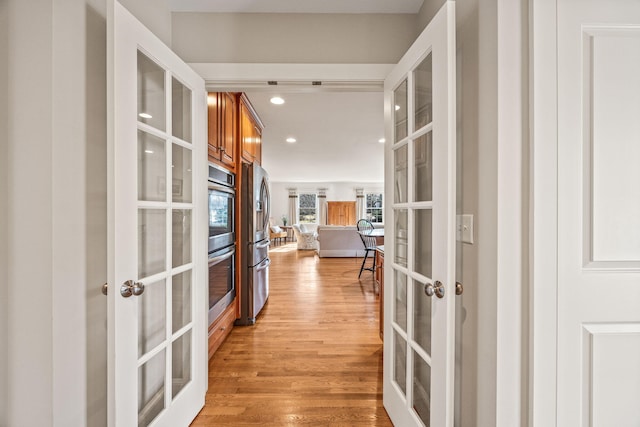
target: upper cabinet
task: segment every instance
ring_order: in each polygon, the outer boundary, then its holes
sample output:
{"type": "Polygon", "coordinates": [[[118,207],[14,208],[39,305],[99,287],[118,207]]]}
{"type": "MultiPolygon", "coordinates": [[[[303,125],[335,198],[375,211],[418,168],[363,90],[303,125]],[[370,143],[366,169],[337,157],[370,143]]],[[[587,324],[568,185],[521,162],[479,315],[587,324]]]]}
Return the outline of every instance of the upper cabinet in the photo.
{"type": "Polygon", "coordinates": [[[209,161],[223,166],[235,172],[237,147],[236,140],[236,133],[238,118],[236,94],[227,92],[208,93],[208,120],[209,124],[208,133],[208,155],[209,161]]]}
{"type": "Polygon", "coordinates": [[[243,160],[250,163],[255,162],[261,164],[262,144],[261,138],[264,126],[258,116],[250,102],[244,93],[239,96],[239,116],[240,124],[239,128],[240,134],[241,155],[243,160]]]}

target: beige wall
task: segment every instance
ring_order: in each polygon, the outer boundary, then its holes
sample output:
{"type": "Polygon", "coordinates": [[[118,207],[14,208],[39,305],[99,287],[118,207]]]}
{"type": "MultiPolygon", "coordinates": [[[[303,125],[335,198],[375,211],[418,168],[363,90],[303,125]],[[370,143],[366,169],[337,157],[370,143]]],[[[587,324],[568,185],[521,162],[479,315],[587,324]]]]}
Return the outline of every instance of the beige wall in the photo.
{"type": "Polygon", "coordinates": [[[7,102],[8,78],[7,74],[8,62],[8,35],[7,2],[0,0],[0,426],[8,425],[7,411],[8,385],[6,379],[8,374],[7,363],[8,350],[7,335],[7,314],[8,310],[7,293],[8,289],[7,278],[7,219],[6,215],[7,191],[7,123],[8,107],[7,102]]]}
{"type": "MultiPolygon", "coordinates": [[[[3,0],[0,4],[0,198],[0,348],[0,426],[106,426],[106,299],[99,290],[106,279],[106,68],[106,9],[109,0],[3,0]]],[[[170,16],[166,1],[126,0],[127,5],[166,42],[170,42],[170,16]]]]}
{"type": "Polygon", "coordinates": [[[222,63],[395,63],[413,42],[417,35],[414,14],[255,14],[173,13],[173,48],[185,62],[222,63]]]}
{"type": "Polygon", "coordinates": [[[141,22],[167,45],[172,47],[172,34],[171,13],[169,7],[168,0],[117,0],[141,22]]]}

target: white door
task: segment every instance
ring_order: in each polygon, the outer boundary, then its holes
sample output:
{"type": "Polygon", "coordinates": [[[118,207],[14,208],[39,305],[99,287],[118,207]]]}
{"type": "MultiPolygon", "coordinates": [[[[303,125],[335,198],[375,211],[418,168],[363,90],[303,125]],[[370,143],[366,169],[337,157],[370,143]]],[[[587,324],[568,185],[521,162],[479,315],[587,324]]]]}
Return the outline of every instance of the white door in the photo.
{"type": "Polygon", "coordinates": [[[558,182],[557,405],[557,426],[640,427],[640,267],[640,2],[636,0],[557,0],[558,182]]]}
{"type": "Polygon", "coordinates": [[[203,406],[207,383],[206,330],[206,220],[206,94],[203,80],[118,3],[114,1],[109,23],[109,196],[109,309],[108,313],[109,365],[108,419],[110,426],[187,426],[203,406]]]}
{"type": "Polygon", "coordinates": [[[453,426],[454,402],[455,214],[455,166],[456,162],[455,105],[455,15],[454,2],[447,2],[385,80],[385,116],[386,128],[385,167],[385,200],[394,201],[387,204],[385,233],[384,358],[384,405],[395,426],[453,426]]]}

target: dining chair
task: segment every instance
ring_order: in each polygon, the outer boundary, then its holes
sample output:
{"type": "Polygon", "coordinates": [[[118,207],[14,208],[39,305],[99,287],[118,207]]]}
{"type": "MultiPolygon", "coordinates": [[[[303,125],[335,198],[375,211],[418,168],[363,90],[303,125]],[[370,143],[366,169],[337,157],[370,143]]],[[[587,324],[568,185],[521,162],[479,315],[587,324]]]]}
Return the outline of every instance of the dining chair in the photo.
{"type": "Polygon", "coordinates": [[[368,220],[364,219],[360,219],[357,223],[357,230],[360,237],[364,245],[365,253],[359,274],[358,278],[360,278],[363,270],[367,270],[375,272],[376,264],[376,260],[375,253],[377,244],[376,237],[371,235],[371,234],[374,229],[373,224],[368,220]],[[373,264],[372,267],[365,267],[366,262],[370,252],[372,253],[373,264]]]}

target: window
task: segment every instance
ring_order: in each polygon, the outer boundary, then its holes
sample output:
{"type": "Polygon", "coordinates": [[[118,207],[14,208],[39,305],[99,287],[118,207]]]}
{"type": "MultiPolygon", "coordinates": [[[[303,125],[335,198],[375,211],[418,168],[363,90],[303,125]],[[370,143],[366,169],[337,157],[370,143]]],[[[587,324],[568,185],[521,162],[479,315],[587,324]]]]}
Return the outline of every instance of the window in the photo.
{"type": "Polygon", "coordinates": [[[315,193],[301,193],[299,196],[299,223],[317,223],[318,219],[317,196],[315,193]]]}
{"type": "Polygon", "coordinates": [[[367,193],[366,198],[365,217],[374,223],[383,223],[383,195],[380,193],[367,193]]]}

